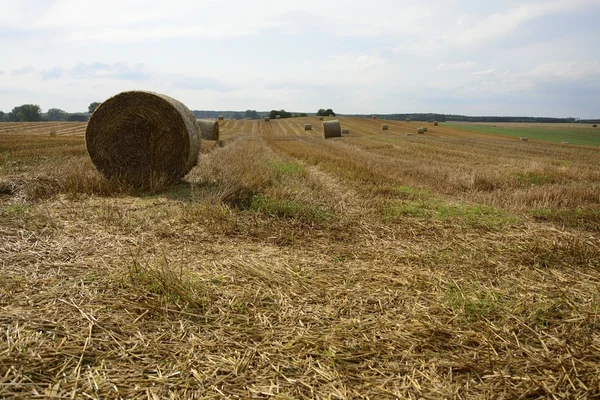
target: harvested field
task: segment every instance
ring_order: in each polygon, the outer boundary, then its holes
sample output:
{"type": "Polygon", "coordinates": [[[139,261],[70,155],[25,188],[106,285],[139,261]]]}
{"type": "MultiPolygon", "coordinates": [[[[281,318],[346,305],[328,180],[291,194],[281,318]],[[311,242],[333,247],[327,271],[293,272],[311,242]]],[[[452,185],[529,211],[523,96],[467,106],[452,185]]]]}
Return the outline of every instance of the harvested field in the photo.
{"type": "Polygon", "coordinates": [[[105,180],[96,170],[85,150],[85,123],[0,124],[0,324],[0,398],[367,398],[378,399],[411,398],[591,398],[600,392],[600,153],[599,147],[545,142],[528,133],[511,138],[444,125],[430,126],[428,134],[406,137],[423,123],[338,117],[352,135],[326,141],[318,117],[271,120],[220,121],[221,146],[204,147],[198,165],[179,183],[160,193],[143,192],[105,180]],[[518,138],[525,135],[533,139],[524,145],[518,138]]]}

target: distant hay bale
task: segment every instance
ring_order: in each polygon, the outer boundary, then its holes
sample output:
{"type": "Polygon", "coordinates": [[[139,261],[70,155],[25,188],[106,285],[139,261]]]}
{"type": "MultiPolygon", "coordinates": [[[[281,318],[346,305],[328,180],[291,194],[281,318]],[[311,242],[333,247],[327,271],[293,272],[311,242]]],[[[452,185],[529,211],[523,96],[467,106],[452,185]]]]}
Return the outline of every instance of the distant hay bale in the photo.
{"type": "Polygon", "coordinates": [[[325,119],[323,117],[319,117],[319,121],[323,121],[325,119]]]}
{"type": "Polygon", "coordinates": [[[304,130],[307,131],[312,130],[312,125],[307,123],[304,126],[304,130]]]}
{"type": "Polygon", "coordinates": [[[417,134],[424,134],[425,132],[424,128],[418,128],[417,130],[417,134]]]}
{"type": "Polygon", "coordinates": [[[599,125],[595,124],[591,126],[594,128],[597,128],[598,126],[599,125]]]}
{"type": "Polygon", "coordinates": [[[341,137],[341,127],[339,121],[340,120],[330,120],[332,121],[327,121],[323,122],[323,127],[324,137],[325,139],[333,137],[341,137]]]}
{"type": "Polygon", "coordinates": [[[331,117],[335,117],[335,114],[330,114],[327,116],[331,117]]]}
{"type": "Polygon", "coordinates": [[[421,127],[424,131],[426,134],[428,132],[428,128],[426,127],[421,127]]]}
{"type": "Polygon", "coordinates": [[[525,142],[529,141],[528,140],[528,138],[526,137],[522,137],[521,136],[520,141],[525,142]]]}
{"type": "Polygon", "coordinates": [[[405,122],[409,122],[412,120],[410,118],[406,118],[405,121],[405,122]]]}
{"type": "Polygon", "coordinates": [[[382,130],[388,130],[389,128],[390,127],[386,124],[382,124],[381,127],[382,130]]]}
{"type": "Polygon", "coordinates": [[[219,121],[223,121],[224,120],[224,116],[223,115],[219,115],[218,118],[219,121]]]}
{"type": "Polygon", "coordinates": [[[342,134],[349,134],[350,132],[350,130],[348,129],[342,129],[342,134]]]}
{"type": "Polygon", "coordinates": [[[276,115],[276,119],[281,119],[281,115],[276,115]]]}
{"type": "Polygon", "coordinates": [[[406,136],[410,137],[415,135],[412,133],[406,133],[406,136]]]}
{"type": "Polygon", "coordinates": [[[217,121],[209,120],[197,120],[196,123],[200,131],[201,137],[204,140],[210,140],[219,141],[219,125],[217,121]]]}
{"type": "Polygon", "coordinates": [[[264,122],[270,122],[270,118],[268,117],[264,117],[264,122]]]}
{"type": "Polygon", "coordinates": [[[373,120],[377,120],[379,118],[375,115],[373,115],[372,118],[373,120]]]}
{"type": "Polygon", "coordinates": [[[201,141],[201,137],[194,114],[182,103],[170,97],[156,93],[141,91],[129,91],[120,93],[103,102],[94,112],[90,118],[85,133],[86,147],[92,161],[98,170],[107,178],[116,179],[134,186],[145,188],[154,188],[174,182],[189,172],[197,163],[201,141]]]}
{"type": "Polygon", "coordinates": [[[438,126],[438,122],[436,121],[434,121],[433,124],[434,126],[438,126]]]}

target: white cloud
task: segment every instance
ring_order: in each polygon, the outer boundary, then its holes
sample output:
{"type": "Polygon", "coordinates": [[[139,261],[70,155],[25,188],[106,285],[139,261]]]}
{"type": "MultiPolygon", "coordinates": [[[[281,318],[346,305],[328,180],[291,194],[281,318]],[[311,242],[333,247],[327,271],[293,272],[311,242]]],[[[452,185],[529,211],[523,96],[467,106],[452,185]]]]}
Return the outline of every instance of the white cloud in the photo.
{"type": "Polygon", "coordinates": [[[456,71],[472,69],[472,68],[477,64],[471,61],[461,61],[463,62],[451,63],[441,63],[432,69],[434,71],[456,71]]]}

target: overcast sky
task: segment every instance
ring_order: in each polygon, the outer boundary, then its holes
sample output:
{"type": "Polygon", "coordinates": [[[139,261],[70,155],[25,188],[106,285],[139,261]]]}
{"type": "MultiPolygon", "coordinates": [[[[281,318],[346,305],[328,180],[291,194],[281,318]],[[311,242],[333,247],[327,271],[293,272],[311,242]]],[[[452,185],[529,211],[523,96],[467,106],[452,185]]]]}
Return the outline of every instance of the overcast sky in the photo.
{"type": "Polygon", "coordinates": [[[186,1],[103,0],[94,2],[75,0],[0,0],[0,110],[10,111],[14,106],[27,103],[74,112],[86,110],[91,101],[101,101],[123,90],[153,90],[176,98],[192,109],[214,110],[279,109],[312,112],[325,107],[340,113],[436,112],[475,115],[503,115],[600,117],[600,0],[467,0],[275,1],[212,0],[186,1]]]}

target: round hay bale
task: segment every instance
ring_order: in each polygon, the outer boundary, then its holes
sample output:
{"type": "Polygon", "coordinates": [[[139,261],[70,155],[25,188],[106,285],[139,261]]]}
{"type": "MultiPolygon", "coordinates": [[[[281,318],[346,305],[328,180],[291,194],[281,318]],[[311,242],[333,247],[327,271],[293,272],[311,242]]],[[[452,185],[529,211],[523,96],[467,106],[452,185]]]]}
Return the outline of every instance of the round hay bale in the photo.
{"type": "Polygon", "coordinates": [[[522,137],[521,136],[520,141],[525,142],[529,141],[528,140],[528,138],[524,137],[522,137]]]}
{"type": "Polygon", "coordinates": [[[341,127],[339,121],[340,120],[330,120],[332,121],[327,121],[323,122],[323,127],[324,137],[325,139],[333,137],[341,137],[341,127]]]}
{"type": "Polygon", "coordinates": [[[139,91],[130,91],[117,94],[104,102],[94,111],[87,125],[85,137],[87,150],[97,169],[107,178],[120,180],[131,185],[144,188],[156,188],[174,182],[185,175],[197,162],[200,149],[201,137],[194,114],[184,105],[171,97],[151,92],[139,91]]]}
{"type": "Polygon", "coordinates": [[[415,135],[412,133],[406,133],[406,136],[410,137],[415,135]]]}
{"type": "Polygon", "coordinates": [[[331,117],[335,117],[335,114],[330,114],[327,116],[331,117]]]}
{"type": "Polygon", "coordinates": [[[389,128],[390,127],[386,124],[382,124],[381,129],[384,130],[388,130],[389,128]]]}
{"type": "Polygon", "coordinates": [[[433,124],[434,126],[438,126],[438,122],[436,121],[434,121],[433,124]]]}
{"type": "Polygon", "coordinates": [[[196,123],[200,131],[201,138],[204,140],[210,140],[219,141],[219,124],[217,121],[209,120],[197,120],[196,123]]]}
{"type": "Polygon", "coordinates": [[[323,117],[319,117],[319,121],[323,121],[325,119],[323,117]]]}
{"type": "Polygon", "coordinates": [[[276,119],[281,119],[281,115],[276,115],[276,119]]]}
{"type": "Polygon", "coordinates": [[[373,120],[377,120],[379,118],[375,115],[373,115],[372,118],[373,120]]]}
{"type": "Polygon", "coordinates": [[[265,117],[264,120],[264,122],[270,122],[270,118],[269,117],[265,117]]]}
{"type": "Polygon", "coordinates": [[[428,128],[426,127],[422,127],[422,128],[426,134],[428,132],[428,128]]]}
{"type": "Polygon", "coordinates": [[[406,122],[410,122],[411,121],[410,118],[406,118],[405,121],[406,122]]]}
{"type": "Polygon", "coordinates": [[[348,129],[342,129],[342,134],[349,134],[350,132],[350,130],[348,129]]]}
{"type": "Polygon", "coordinates": [[[598,126],[599,125],[595,124],[591,126],[594,128],[597,128],[598,126]]]}
{"type": "Polygon", "coordinates": [[[312,130],[312,125],[307,123],[304,126],[304,130],[307,131],[312,130]]]}
{"type": "Polygon", "coordinates": [[[422,128],[418,128],[417,130],[417,134],[424,134],[425,132],[426,131],[422,128]]]}
{"type": "Polygon", "coordinates": [[[224,116],[223,115],[219,115],[218,118],[219,121],[223,121],[224,120],[224,116]]]}

